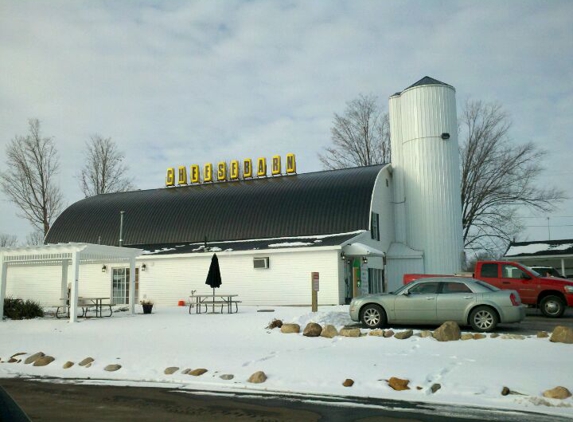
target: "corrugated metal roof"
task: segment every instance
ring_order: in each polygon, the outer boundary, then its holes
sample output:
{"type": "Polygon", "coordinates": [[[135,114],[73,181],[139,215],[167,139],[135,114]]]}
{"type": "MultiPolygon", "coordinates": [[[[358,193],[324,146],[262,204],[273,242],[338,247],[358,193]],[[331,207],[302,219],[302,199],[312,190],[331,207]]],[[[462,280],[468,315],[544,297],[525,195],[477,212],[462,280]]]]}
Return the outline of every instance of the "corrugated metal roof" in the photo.
{"type": "Polygon", "coordinates": [[[370,204],[376,177],[384,165],[372,166],[266,178],[99,195],[81,200],[68,207],[53,224],[46,238],[46,243],[85,242],[118,245],[120,226],[120,211],[124,210],[123,245],[160,245],[190,242],[201,242],[206,238],[210,241],[257,239],[345,233],[369,229],[370,204]]]}

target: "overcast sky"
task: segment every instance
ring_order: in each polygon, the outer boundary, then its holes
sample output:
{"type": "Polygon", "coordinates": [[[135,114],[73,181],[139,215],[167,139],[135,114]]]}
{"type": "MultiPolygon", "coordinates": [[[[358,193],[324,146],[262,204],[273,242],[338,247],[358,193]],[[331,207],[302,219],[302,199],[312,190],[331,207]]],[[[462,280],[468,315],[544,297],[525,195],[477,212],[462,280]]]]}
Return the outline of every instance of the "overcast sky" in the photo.
{"type": "MultiPolygon", "coordinates": [[[[376,94],[385,108],[388,97],[427,75],[456,87],[458,107],[469,98],[500,102],[512,117],[511,137],[516,143],[532,141],[549,151],[545,162],[548,172],[539,182],[561,188],[572,198],[573,152],[571,136],[573,129],[573,1],[129,1],[46,1],[0,0],[0,170],[6,170],[6,145],[17,135],[27,135],[29,118],[40,119],[44,135],[54,137],[62,163],[59,178],[67,206],[83,198],[77,181],[87,140],[94,134],[112,138],[124,153],[138,189],[163,187],[167,167],[249,158],[296,153],[298,173],[322,170],[317,154],[329,145],[333,113],[343,113],[346,102],[362,94],[376,94]]],[[[573,200],[567,200],[552,214],[524,220],[529,227],[518,240],[547,240],[549,216],[551,239],[573,238],[573,200]]],[[[18,210],[0,192],[0,233],[16,235],[21,243],[33,229],[26,220],[16,217],[18,210]]]]}

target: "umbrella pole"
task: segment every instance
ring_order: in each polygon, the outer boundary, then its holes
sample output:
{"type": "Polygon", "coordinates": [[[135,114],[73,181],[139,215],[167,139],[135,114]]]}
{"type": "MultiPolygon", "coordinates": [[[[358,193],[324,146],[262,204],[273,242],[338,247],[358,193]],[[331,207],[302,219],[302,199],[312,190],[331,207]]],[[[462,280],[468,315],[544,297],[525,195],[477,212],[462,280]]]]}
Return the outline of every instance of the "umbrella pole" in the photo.
{"type": "Polygon", "coordinates": [[[213,296],[212,309],[212,313],[214,313],[214,309],[215,293],[215,288],[213,288],[213,296]]]}

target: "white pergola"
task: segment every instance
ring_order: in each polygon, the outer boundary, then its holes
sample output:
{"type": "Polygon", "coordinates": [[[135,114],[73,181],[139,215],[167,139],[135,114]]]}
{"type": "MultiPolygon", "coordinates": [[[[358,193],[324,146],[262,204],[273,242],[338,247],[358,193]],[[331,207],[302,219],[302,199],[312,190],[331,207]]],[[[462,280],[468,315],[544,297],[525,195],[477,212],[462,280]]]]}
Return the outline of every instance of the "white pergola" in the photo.
{"type": "Polygon", "coordinates": [[[66,297],[67,291],[68,268],[70,264],[73,272],[73,281],[71,286],[70,309],[70,322],[77,322],[78,292],[78,283],[81,264],[128,262],[130,266],[129,291],[129,302],[130,312],[134,314],[135,286],[135,258],[142,254],[143,250],[123,247],[118,247],[84,243],[68,243],[66,244],[52,244],[41,246],[14,248],[0,248],[1,273],[0,290],[0,321],[3,314],[8,272],[10,266],[27,266],[60,263],[62,268],[61,281],[62,297],[66,297]]]}

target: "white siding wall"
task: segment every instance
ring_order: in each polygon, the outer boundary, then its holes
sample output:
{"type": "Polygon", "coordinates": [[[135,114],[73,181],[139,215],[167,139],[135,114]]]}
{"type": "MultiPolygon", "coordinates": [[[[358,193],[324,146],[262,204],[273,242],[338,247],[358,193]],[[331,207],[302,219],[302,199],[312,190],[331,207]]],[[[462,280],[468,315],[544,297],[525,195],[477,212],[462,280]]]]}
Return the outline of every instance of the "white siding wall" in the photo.
{"type": "MultiPolygon", "coordinates": [[[[311,305],[311,272],[316,271],[320,272],[320,290],[318,295],[319,305],[339,304],[344,303],[344,289],[343,270],[339,256],[340,249],[332,248],[308,249],[276,251],[272,250],[255,253],[227,252],[218,253],[223,283],[216,293],[236,293],[244,304],[253,305],[311,305]],[[270,269],[253,269],[253,257],[270,257],[270,269]]],[[[146,264],[146,271],[140,271],[139,300],[145,295],[159,305],[176,306],[179,300],[187,300],[192,290],[196,290],[199,295],[213,292],[205,283],[212,254],[201,254],[167,257],[140,257],[136,266],[140,268],[142,263],[146,264]]],[[[36,300],[45,306],[60,303],[62,270],[60,265],[9,267],[6,296],[18,298],[36,300]]],[[[79,296],[112,296],[112,268],[127,268],[126,264],[107,264],[107,272],[101,273],[102,264],[80,265],[79,296]]],[[[72,271],[68,270],[68,282],[72,282],[72,271]]]]}
{"type": "MultiPolygon", "coordinates": [[[[44,305],[54,305],[59,303],[62,296],[61,291],[62,268],[60,264],[54,265],[9,266],[7,276],[6,297],[20,298],[24,300],[28,299],[37,301],[44,305]]],[[[99,296],[106,297],[111,295],[111,277],[109,272],[101,273],[101,264],[80,265],[78,296],[99,296]]],[[[68,265],[67,283],[72,282],[73,278],[71,267],[68,265]]]]}
{"type": "Polygon", "coordinates": [[[35,300],[45,305],[50,304],[58,304],[61,296],[61,286],[62,270],[61,265],[48,265],[44,266],[9,266],[7,273],[6,297],[19,298],[25,300],[35,300]]]}
{"type": "MultiPolygon", "coordinates": [[[[311,272],[316,271],[320,272],[320,281],[319,304],[337,304],[342,303],[344,293],[339,292],[343,283],[340,274],[339,249],[309,249],[294,251],[261,251],[257,253],[223,252],[217,253],[222,275],[222,286],[214,293],[236,293],[244,304],[255,305],[307,305],[311,303],[311,272]],[[270,269],[253,269],[253,257],[270,257],[270,269]]],[[[147,270],[140,273],[140,299],[144,295],[162,305],[176,305],[179,300],[187,300],[192,290],[197,290],[197,294],[207,294],[212,292],[211,288],[205,284],[212,254],[198,254],[167,258],[159,257],[141,257],[137,263],[146,263],[147,270]]]]}

